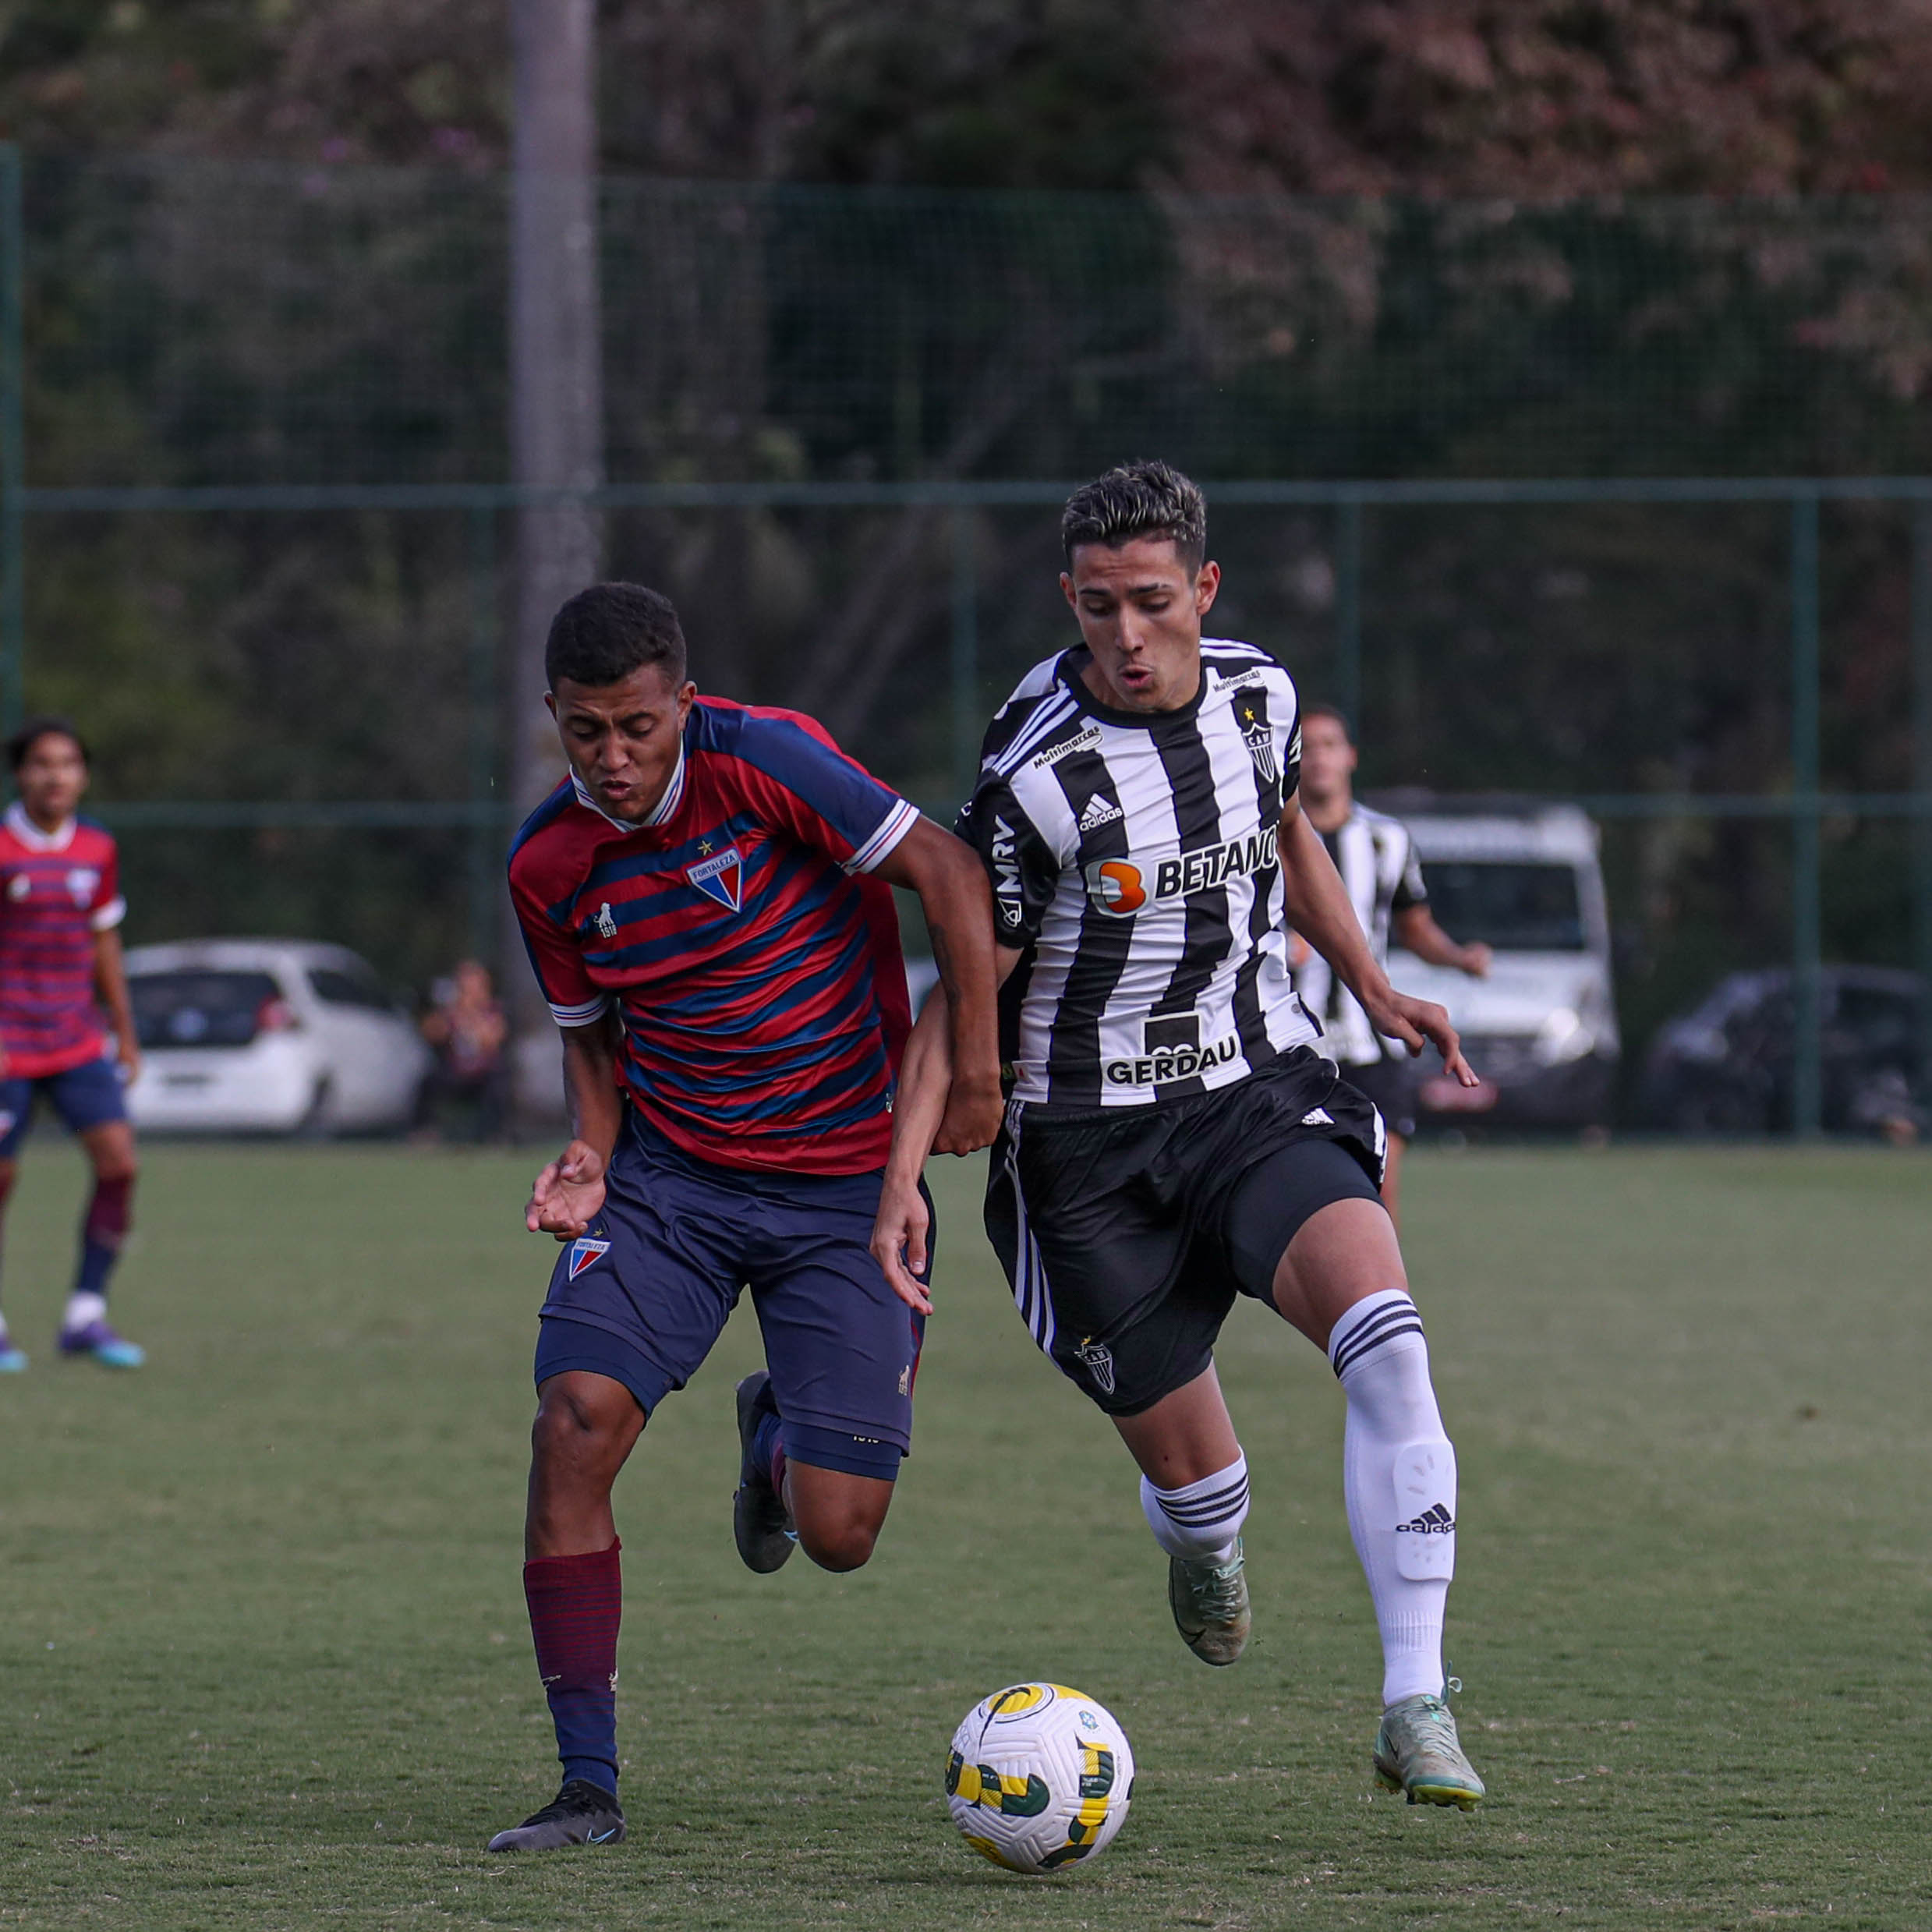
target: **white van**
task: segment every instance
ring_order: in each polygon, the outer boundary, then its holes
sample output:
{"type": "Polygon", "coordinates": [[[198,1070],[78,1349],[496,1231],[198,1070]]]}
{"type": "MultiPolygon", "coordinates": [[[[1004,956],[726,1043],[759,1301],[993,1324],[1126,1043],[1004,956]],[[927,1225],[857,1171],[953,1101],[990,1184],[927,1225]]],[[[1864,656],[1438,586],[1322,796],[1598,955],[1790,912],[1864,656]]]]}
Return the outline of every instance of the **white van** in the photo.
{"type": "Polygon", "coordinates": [[[1442,1123],[1479,1121],[1512,1125],[1583,1127],[1609,1121],[1621,1050],[1613,995],[1610,932],[1596,825],[1577,807],[1470,801],[1409,794],[1371,799],[1409,826],[1421,861],[1431,910],[1440,926],[1458,942],[1484,941],[1495,954],[1489,977],[1480,981],[1392,950],[1390,976],[1400,989],[1446,1007],[1482,1085],[1466,1091],[1434,1069],[1421,1078],[1419,1116],[1442,1123]]]}

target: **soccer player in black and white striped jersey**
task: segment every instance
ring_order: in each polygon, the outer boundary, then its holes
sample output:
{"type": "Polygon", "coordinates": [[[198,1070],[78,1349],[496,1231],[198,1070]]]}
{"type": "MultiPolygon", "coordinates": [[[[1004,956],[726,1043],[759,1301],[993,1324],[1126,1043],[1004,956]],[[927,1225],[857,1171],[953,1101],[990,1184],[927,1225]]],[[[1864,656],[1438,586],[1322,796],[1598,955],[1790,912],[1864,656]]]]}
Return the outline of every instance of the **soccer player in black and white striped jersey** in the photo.
{"type": "MultiPolygon", "coordinates": [[[[1452,968],[1478,978],[1488,975],[1491,949],[1480,942],[1460,945],[1435,921],[1413,840],[1401,821],[1358,804],[1352,787],[1358,756],[1347,719],[1338,707],[1315,702],[1302,707],[1301,802],[1304,816],[1322,839],[1379,963],[1385,968],[1391,939],[1426,963],[1452,968]]],[[[1397,1042],[1383,1039],[1329,962],[1311,948],[1297,945],[1290,956],[1297,992],[1323,1027],[1322,1050],[1337,1062],[1350,1082],[1375,1102],[1389,1129],[1382,1198],[1399,1226],[1399,1169],[1406,1141],[1414,1132],[1417,1087],[1414,1063],[1397,1042]]]]}
{"type": "MultiPolygon", "coordinates": [[[[1039,1346],[1111,1418],[1140,1468],[1142,1509],[1169,1561],[1169,1601],[1184,1641],[1207,1663],[1232,1664],[1246,1646],[1251,1620],[1240,1534],[1248,1509],[1248,1470],[1214,1369],[1213,1344],[1238,1293],[1265,1301],[1326,1352],[1346,1396],[1345,1498],[1384,1645],[1383,1713],[1372,1756],[1379,1781],[1418,1801],[1472,1807],[1484,1795],[1443,1700],[1443,1615],[1456,1541],[1456,1464],[1431,1388],[1427,1346],[1380,1186],[1386,1133],[1379,1114],[1322,1056],[1288,972],[1290,928],[1323,954],[1382,1033],[1414,1054],[1432,1044],[1454,1079],[1475,1085],[1445,1011],[1394,991],[1297,797],[1301,728],[1293,683],[1268,654],[1247,644],[1202,637],[1220,572],[1205,557],[1205,506],[1198,488],[1162,463],[1116,469],[1075,493],[1063,514],[1063,589],[1083,642],[1036,667],[993,720],[961,831],[979,851],[993,886],[1010,1100],[989,1169],[986,1225],[1039,1346]]],[[[918,1184],[943,1117],[950,1074],[943,993],[928,1002],[904,1057],[873,1251],[901,1297],[922,1309],[929,1217],[918,1184]]]]}

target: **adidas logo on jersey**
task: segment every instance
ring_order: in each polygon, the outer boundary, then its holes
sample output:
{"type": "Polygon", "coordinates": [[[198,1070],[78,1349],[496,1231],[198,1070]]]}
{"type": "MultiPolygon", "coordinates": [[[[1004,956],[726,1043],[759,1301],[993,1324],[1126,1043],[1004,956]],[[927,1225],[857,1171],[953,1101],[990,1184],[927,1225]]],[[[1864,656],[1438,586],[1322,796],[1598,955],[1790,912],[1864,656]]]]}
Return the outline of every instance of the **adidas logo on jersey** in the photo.
{"type": "Polygon", "coordinates": [[[1124,816],[1119,805],[1097,792],[1089,800],[1079,819],[1078,830],[1084,833],[1109,823],[1120,820],[1124,816]]]}

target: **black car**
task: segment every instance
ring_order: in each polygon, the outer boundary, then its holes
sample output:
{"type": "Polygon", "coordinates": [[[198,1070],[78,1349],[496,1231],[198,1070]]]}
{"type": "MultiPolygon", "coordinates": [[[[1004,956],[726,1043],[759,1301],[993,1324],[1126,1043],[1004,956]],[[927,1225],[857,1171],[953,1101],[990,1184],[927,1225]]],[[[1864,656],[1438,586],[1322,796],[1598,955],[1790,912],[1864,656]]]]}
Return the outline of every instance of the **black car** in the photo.
{"type": "MultiPolygon", "coordinates": [[[[1789,1131],[1792,1123],[1795,1010],[1792,974],[1788,968],[1736,973],[1721,981],[1697,1009],[1666,1024],[1653,1040],[1646,1059],[1640,1098],[1642,1116],[1649,1124],[1685,1133],[1756,1133],[1789,1131]]],[[[1877,968],[1828,967],[1821,974],[1821,1123],[1828,1131],[1881,1134],[1895,1140],[1923,1133],[1932,1115],[1926,1053],[1928,986],[1917,974],[1877,968]]]]}

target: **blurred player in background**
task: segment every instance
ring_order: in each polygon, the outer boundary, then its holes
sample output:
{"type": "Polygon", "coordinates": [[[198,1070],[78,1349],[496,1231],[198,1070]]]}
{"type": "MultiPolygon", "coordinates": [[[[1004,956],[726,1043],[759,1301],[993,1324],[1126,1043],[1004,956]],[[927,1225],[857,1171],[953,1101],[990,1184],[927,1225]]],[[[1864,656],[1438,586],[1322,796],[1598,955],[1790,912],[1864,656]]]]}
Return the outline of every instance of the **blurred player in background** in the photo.
{"type": "MultiPolygon", "coordinates": [[[[15,1184],[18,1154],[37,1098],[44,1096],[80,1142],[93,1166],[94,1187],[83,1220],[77,1269],[57,1341],[59,1353],[122,1369],[140,1367],[144,1351],[119,1336],[106,1320],[108,1280],[128,1231],[137,1162],[123,1092],[138,1070],[139,1054],[117,930],[126,909],[119,890],[116,843],[104,828],[76,815],[89,780],[88,753],[75,727],[63,719],[30,720],[7,745],[18,796],[0,821],[0,1213],[15,1184]],[[114,1035],[111,1049],[101,1021],[104,1007],[114,1035]]],[[[28,1364],[0,1317],[0,1370],[23,1371],[28,1364]]]]}
{"type": "MultiPolygon", "coordinates": [[[[1429,907],[1419,858],[1407,830],[1399,820],[1358,804],[1352,791],[1358,754],[1345,715],[1334,706],[1313,702],[1303,707],[1300,796],[1304,815],[1322,839],[1379,965],[1385,970],[1391,939],[1427,964],[1455,968],[1475,978],[1488,975],[1491,950],[1483,943],[1458,944],[1437,924],[1429,907]]],[[[1399,1168],[1406,1141],[1414,1135],[1418,1078],[1416,1064],[1400,1043],[1378,1033],[1361,1003],[1320,952],[1298,943],[1293,954],[1295,988],[1324,1031],[1321,1049],[1336,1061],[1350,1083],[1375,1102],[1389,1129],[1382,1198],[1399,1223],[1399,1168]]]]}
{"type": "MultiPolygon", "coordinates": [[[[1206,1663],[1233,1664],[1251,1626],[1240,1534],[1249,1506],[1248,1469],[1218,1382],[1212,1349],[1238,1293],[1266,1303],[1326,1353],[1346,1396],[1345,1501],[1382,1639],[1384,1711],[1372,1753],[1378,1779],[1415,1801],[1473,1807],[1484,1795],[1444,1701],[1443,1619],[1456,1545],[1456,1464],[1433,1393],[1426,1340],[1380,1187],[1384,1127],[1377,1111],[1315,1049],[1315,1033],[1289,982],[1285,921],[1307,936],[1385,1034],[1414,1053],[1433,1042],[1453,1077],[1475,1084],[1444,1010],[1393,990],[1297,798],[1301,731],[1293,683],[1264,651],[1201,633],[1219,586],[1199,489],[1162,463],[1115,469],[1070,498],[1063,518],[1063,587],[1085,642],[1035,667],[993,721],[964,823],[993,881],[1011,1098],[990,1165],[985,1224],[1037,1344],[1109,1417],[1141,1470],[1141,1504],[1156,1543],[1169,1556],[1169,1602],[1182,1639],[1206,1663]]],[[[947,1091],[943,990],[930,1000],[910,1043],[874,1249],[903,1297],[922,1307],[926,1208],[915,1185],[947,1091]]]]}
{"type": "Polygon", "coordinates": [[[977,856],[850,760],[810,719],[696,695],[675,610],[655,591],[608,583],[565,603],[549,633],[546,673],[570,776],[524,825],[510,860],[511,890],[537,977],[561,1029],[574,1138],[537,1178],[525,1224],[564,1242],[542,1312],[524,1579],[564,1776],[557,1800],[490,1842],[491,1850],[543,1849],[622,1837],[614,1703],[621,1585],[610,1489],[651,1413],[699,1367],[748,1284],[763,1334],[768,1367],[738,1386],[741,1460],[733,1533],[748,1568],[775,1571],[798,1544],[825,1569],[855,1569],[871,1556],[907,1449],[923,1318],[897,1298],[869,1248],[890,1142],[895,1070],[911,1019],[891,884],[919,895],[951,1016],[947,1060],[961,1069],[926,1138],[960,1153],[989,1143],[1000,1116],[989,893],[977,856]]]}

